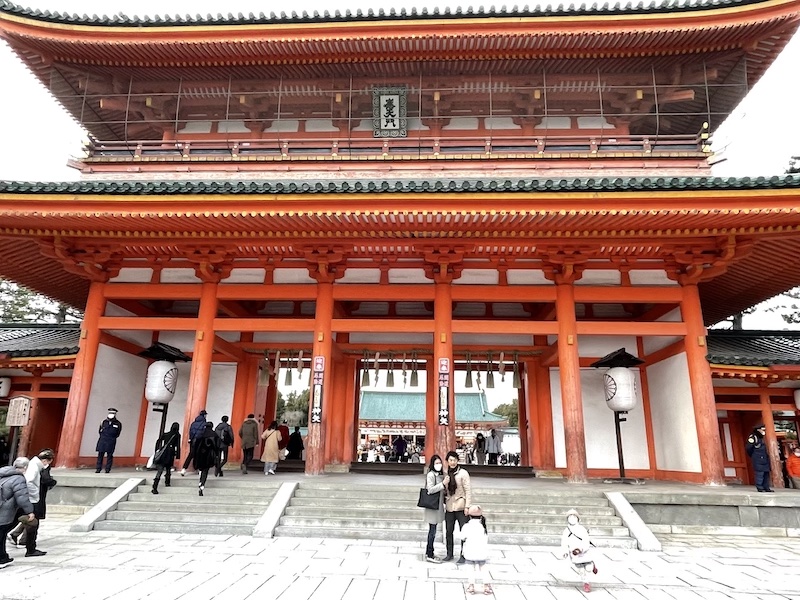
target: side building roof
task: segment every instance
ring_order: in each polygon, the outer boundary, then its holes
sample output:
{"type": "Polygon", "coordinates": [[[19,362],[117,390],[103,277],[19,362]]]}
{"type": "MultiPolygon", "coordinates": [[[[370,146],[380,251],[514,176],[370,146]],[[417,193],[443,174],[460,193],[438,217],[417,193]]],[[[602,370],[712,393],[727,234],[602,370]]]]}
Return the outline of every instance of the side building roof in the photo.
{"type": "Polygon", "coordinates": [[[76,354],[79,348],[80,324],[59,324],[55,325],[41,324],[15,324],[0,324],[0,358],[14,358],[70,356],[76,354]]]}
{"type": "Polygon", "coordinates": [[[781,365],[800,365],[800,331],[731,330],[709,330],[707,358],[711,364],[733,366],[767,367],[781,365]]]}

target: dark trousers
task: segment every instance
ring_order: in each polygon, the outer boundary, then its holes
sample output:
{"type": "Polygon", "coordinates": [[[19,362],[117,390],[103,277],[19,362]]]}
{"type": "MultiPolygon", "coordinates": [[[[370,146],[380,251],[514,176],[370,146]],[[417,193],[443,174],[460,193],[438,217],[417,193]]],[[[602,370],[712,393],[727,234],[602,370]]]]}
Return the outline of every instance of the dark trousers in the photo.
{"type": "Polygon", "coordinates": [[[429,524],[429,529],[427,537],[426,556],[429,557],[434,557],[434,542],[437,528],[437,524],[429,524]]]}
{"type": "Polygon", "coordinates": [[[499,454],[495,453],[489,453],[488,456],[488,464],[491,465],[497,465],[498,463],[498,458],[499,454]]]}
{"type": "Polygon", "coordinates": [[[153,489],[157,489],[162,473],[165,473],[165,482],[168,487],[171,483],[171,472],[172,466],[166,466],[159,464],[157,467],[157,471],[153,481],[153,489]]]}
{"type": "Polygon", "coordinates": [[[105,454],[106,458],[105,471],[109,473],[113,465],[113,451],[111,452],[99,452],[98,455],[96,465],[96,471],[98,472],[103,469],[103,459],[105,454]]]}
{"type": "MultiPolygon", "coordinates": [[[[454,548],[454,534],[455,522],[458,521],[460,529],[468,522],[468,517],[464,514],[463,509],[459,511],[445,513],[445,537],[447,557],[452,557],[454,548]]],[[[462,554],[463,552],[463,540],[462,542],[462,554]]]]}
{"type": "Polygon", "coordinates": [[[186,458],[182,466],[182,469],[185,470],[188,468],[194,458],[194,445],[191,441],[189,445],[189,450],[186,458]]]}
{"type": "Polygon", "coordinates": [[[243,470],[246,474],[247,470],[247,465],[253,460],[255,447],[251,448],[243,448],[243,460],[242,464],[243,466],[243,470]]]}
{"type": "Polygon", "coordinates": [[[205,486],[209,471],[209,468],[205,468],[200,470],[200,473],[199,486],[203,487],[205,486]]]}
{"type": "Polygon", "coordinates": [[[228,459],[229,447],[225,445],[220,451],[218,461],[216,467],[216,475],[220,475],[222,472],[223,466],[227,463],[228,459]]]}
{"type": "Polygon", "coordinates": [[[6,548],[7,534],[17,525],[17,521],[12,521],[8,523],[0,526],[0,560],[6,561],[9,557],[6,548]]]}
{"type": "Polygon", "coordinates": [[[39,524],[37,521],[37,525],[33,526],[26,526],[24,532],[25,532],[26,540],[25,547],[26,545],[26,553],[30,553],[36,550],[36,544],[38,536],[39,524]]]}
{"type": "Polygon", "coordinates": [[[755,485],[758,491],[771,489],[770,480],[770,471],[755,471],[755,485]]]}

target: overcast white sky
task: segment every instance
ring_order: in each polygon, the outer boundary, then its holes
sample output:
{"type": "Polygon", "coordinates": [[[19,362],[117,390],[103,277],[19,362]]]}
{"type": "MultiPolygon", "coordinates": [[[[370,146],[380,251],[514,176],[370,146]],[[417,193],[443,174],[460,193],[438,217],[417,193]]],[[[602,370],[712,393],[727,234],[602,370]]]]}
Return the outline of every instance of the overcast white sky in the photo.
{"type": "MultiPolygon", "coordinates": [[[[796,35],[767,73],[754,87],[748,96],[713,136],[713,147],[719,155],[713,173],[721,177],[768,176],[783,174],[792,155],[800,155],[800,113],[797,100],[800,96],[800,35],[796,35]]],[[[85,134],[30,73],[4,43],[0,42],[0,73],[4,75],[5,88],[0,97],[0,124],[3,140],[0,144],[0,180],[75,180],[79,174],[66,166],[67,157],[79,154],[85,134]]],[[[121,12],[130,15],[235,13],[297,11],[352,10],[384,7],[405,8],[426,6],[453,7],[480,6],[488,3],[448,0],[433,2],[395,0],[391,2],[296,0],[288,4],[258,0],[173,0],[166,2],[158,0],[16,0],[21,5],[67,13],[110,15],[121,12]]],[[[745,327],[783,329],[785,325],[777,314],[746,318],[745,327]]],[[[536,0],[527,3],[534,7],[536,0]]]]}

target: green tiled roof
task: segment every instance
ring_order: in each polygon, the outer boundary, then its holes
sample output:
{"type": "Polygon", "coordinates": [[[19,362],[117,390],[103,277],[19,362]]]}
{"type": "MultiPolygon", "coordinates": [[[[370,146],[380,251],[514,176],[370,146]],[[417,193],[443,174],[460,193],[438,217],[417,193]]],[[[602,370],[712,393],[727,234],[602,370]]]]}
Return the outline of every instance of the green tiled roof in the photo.
{"type": "Polygon", "coordinates": [[[76,354],[78,350],[80,331],[78,324],[43,325],[22,324],[0,324],[0,354],[10,358],[56,356],[66,356],[76,354]]]}
{"type": "Polygon", "coordinates": [[[709,330],[707,343],[708,347],[707,359],[713,364],[735,366],[751,366],[766,367],[774,365],[800,365],[800,331],[726,330],[709,330]]]}
{"type": "MultiPolygon", "coordinates": [[[[362,391],[360,400],[359,419],[371,421],[425,421],[426,416],[425,409],[426,394],[422,392],[362,391]]],[[[489,412],[485,392],[477,393],[456,393],[455,398],[456,422],[485,422],[489,423],[505,421],[505,417],[489,412]]]]}
{"type": "Polygon", "coordinates": [[[483,7],[429,8],[360,10],[296,12],[232,14],[180,15],[132,16],[120,13],[113,15],[80,15],[63,12],[30,8],[4,0],[0,0],[0,12],[51,23],[128,27],[171,27],[183,25],[232,25],[317,23],[397,20],[454,19],[490,17],[550,17],[583,15],[600,16],[695,12],[730,7],[762,4],[765,0],[673,0],[644,2],[576,4],[547,4],[540,6],[483,7]]]}
{"type": "Polygon", "coordinates": [[[246,195],[276,194],[381,193],[426,193],[435,192],[458,193],[493,192],[595,192],[688,190],[692,191],[715,190],[740,190],[800,188],[800,175],[745,178],[696,177],[643,177],[535,179],[459,179],[391,180],[377,181],[373,179],[338,181],[325,180],[313,181],[173,181],[166,182],[124,181],[33,182],[11,181],[0,181],[0,193],[15,194],[66,194],[155,195],[223,194],[246,195]]]}

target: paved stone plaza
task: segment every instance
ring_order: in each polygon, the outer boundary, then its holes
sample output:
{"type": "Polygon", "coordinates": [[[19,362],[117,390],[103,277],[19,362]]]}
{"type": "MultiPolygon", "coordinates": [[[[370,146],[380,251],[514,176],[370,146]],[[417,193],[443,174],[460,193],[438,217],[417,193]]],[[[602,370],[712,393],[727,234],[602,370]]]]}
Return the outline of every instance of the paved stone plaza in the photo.
{"type": "MultiPolygon", "coordinates": [[[[67,600],[212,599],[223,593],[230,599],[393,600],[451,599],[469,597],[464,591],[469,568],[448,563],[437,565],[422,561],[423,543],[291,538],[259,539],[244,536],[196,535],[114,532],[70,533],[68,527],[75,517],[54,514],[43,522],[39,546],[49,554],[39,558],[24,558],[24,548],[8,547],[16,562],[0,571],[0,598],[7,600],[67,600]]],[[[585,598],[606,599],[800,600],[800,538],[683,538],[675,536],[664,539],[664,551],[653,553],[625,550],[601,550],[594,590],[589,595],[578,589],[576,576],[559,556],[557,547],[494,546],[489,571],[495,598],[506,600],[536,600],[585,598]]]]}

